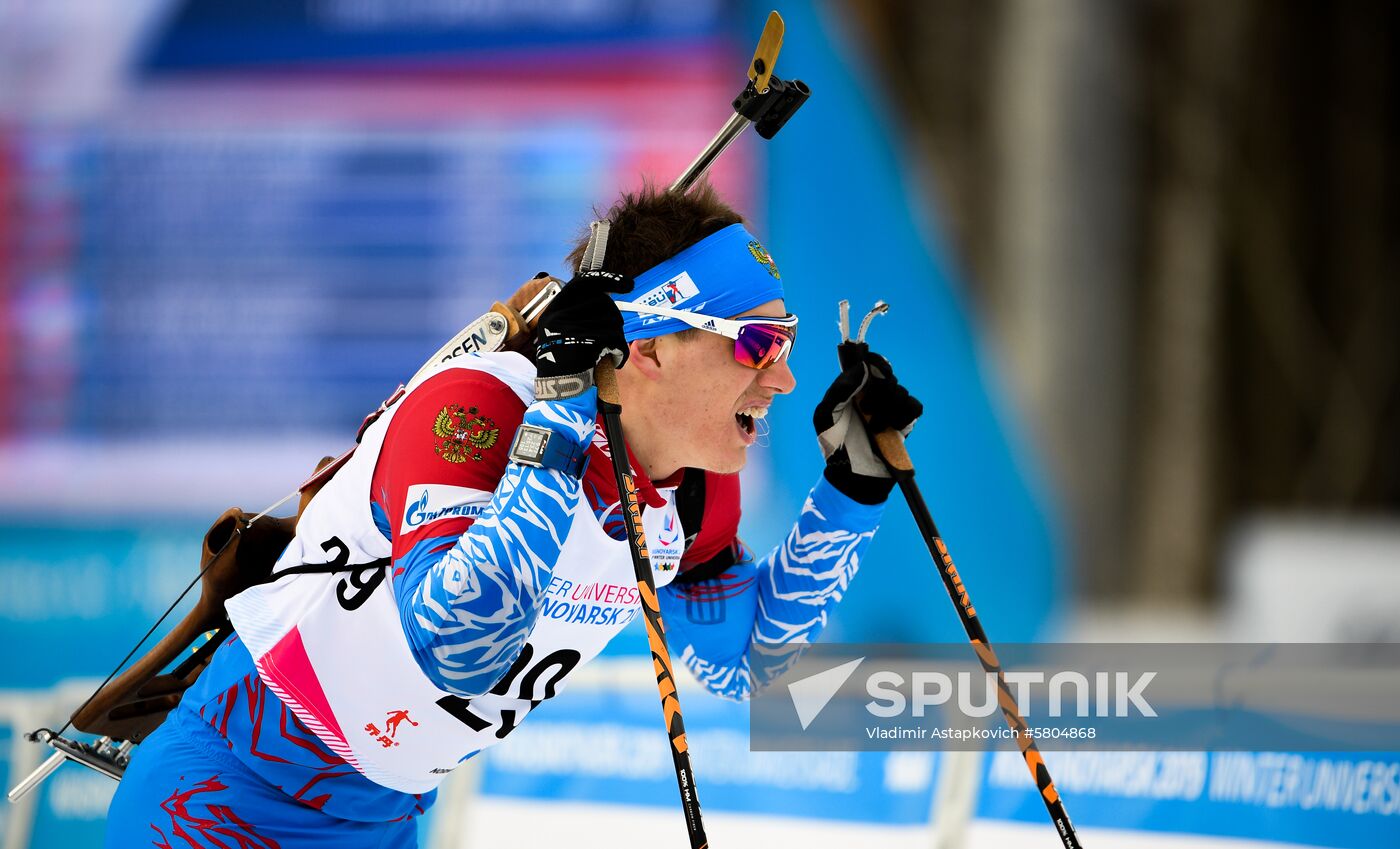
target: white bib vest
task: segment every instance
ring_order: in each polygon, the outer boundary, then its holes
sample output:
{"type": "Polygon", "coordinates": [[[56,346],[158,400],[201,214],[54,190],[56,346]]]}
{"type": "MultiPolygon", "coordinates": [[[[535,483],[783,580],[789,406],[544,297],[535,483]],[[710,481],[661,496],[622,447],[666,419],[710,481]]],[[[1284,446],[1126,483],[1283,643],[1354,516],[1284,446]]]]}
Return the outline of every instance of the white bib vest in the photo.
{"type": "MultiPolygon", "coordinates": [[[[537,704],[559,693],[572,670],[593,658],[641,610],[628,544],[608,537],[585,498],[580,498],[551,581],[540,601],[540,614],[517,661],[490,693],[468,700],[440,690],[419,669],[400,621],[391,566],[322,574],[294,574],[245,590],[225,605],[264,682],[334,751],[375,783],[410,794],[430,791],[466,757],[505,738],[537,704]]],[[[273,574],[303,564],[363,564],[391,556],[391,545],[375,525],[370,510],[370,484],[388,427],[399,405],[393,405],[367,429],[356,452],[311,501],[299,520],[297,534],[279,560],[273,574]]],[[[666,506],[642,510],[656,584],[663,587],[676,576],[685,536],[676,513],[674,489],[659,489],[666,506]]],[[[480,369],[502,380],[528,405],[533,401],[534,367],[520,355],[504,353],[459,358],[443,368],[480,369]]],[[[424,498],[455,489],[459,503],[433,506],[439,509],[465,511],[487,504],[492,493],[449,487],[426,487],[424,498]]]]}

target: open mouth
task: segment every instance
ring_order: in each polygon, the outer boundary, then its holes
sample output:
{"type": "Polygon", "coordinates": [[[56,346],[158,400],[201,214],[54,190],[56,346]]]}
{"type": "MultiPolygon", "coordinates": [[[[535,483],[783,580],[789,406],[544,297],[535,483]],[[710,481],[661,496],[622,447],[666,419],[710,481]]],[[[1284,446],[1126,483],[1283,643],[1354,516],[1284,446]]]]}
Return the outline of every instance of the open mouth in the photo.
{"type": "Polygon", "coordinates": [[[759,426],[758,421],[764,418],[768,411],[767,407],[754,406],[742,410],[735,414],[735,419],[744,436],[746,444],[751,444],[756,438],[757,431],[759,426]]]}

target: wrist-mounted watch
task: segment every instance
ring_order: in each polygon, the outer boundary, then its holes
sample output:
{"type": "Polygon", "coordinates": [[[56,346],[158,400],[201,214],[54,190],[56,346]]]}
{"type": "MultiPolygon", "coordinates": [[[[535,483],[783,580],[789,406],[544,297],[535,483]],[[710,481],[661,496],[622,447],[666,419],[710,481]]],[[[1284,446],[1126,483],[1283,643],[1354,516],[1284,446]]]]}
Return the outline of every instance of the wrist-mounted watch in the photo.
{"type": "Polygon", "coordinates": [[[548,428],[523,423],[517,429],[509,451],[509,458],[518,464],[561,471],[581,478],[586,462],[586,447],[581,447],[560,436],[548,428]]]}

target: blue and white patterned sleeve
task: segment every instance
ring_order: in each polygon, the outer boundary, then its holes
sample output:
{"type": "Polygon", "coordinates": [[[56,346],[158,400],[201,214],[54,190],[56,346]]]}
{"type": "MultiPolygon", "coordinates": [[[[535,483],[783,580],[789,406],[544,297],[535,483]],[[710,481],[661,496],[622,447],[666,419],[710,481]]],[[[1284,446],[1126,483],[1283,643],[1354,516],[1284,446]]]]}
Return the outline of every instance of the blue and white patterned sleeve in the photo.
{"type": "Polygon", "coordinates": [[[692,584],[672,584],[661,594],[662,610],[672,650],[709,690],[728,699],[743,700],[793,663],[801,649],[815,640],[827,622],[828,615],[847,590],[883,513],[884,505],[861,505],[838,491],[823,476],[812,490],[792,530],[781,544],[758,563],[742,552],[722,576],[692,584]]]}
{"type": "MultiPolygon", "coordinates": [[[[569,529],[581,489],[578,477],[559,471],[507,463],[505,453],[518,421],[544,427],[583,450],[593,437],[596,413],[596,390],[591,391],[564,401],[533,402],[517,420],[506,409],[487,421],[499,427],[496,443],[476,461],[464,461],[452,485],[429,481],[418,500],[418,478],[457,471],[438,468],[423,454],[421,434],[404,427],[405,451],[417,453],[399,460],[399,468],[381,477],[377,468],[373,509],[382,529],[394,540],[393,585],[405,634],[421,670],[437,687],[468,698],[487,693],[516,660],[539,613],[538,602],[547,587],[569,529]],[[445,509],[433,506],[432,498],[443,497],[453,505],[445,509]],[[388,523],[386,515],[402,515],[402,523],[388,523]],[[410,532],[404,532],[415,519],[420,523],[410,532]]],[[[420,406],[419,419],[442,401],[439,396],[420,406]]],[[[484,417],[488,408],[476,403],[468,409],[484,417]]],[[[500,411],[506,405],[497,403],[488,409],[500,411]]],[[[386,452],[397,450],[386,441],[386,452]]]]}

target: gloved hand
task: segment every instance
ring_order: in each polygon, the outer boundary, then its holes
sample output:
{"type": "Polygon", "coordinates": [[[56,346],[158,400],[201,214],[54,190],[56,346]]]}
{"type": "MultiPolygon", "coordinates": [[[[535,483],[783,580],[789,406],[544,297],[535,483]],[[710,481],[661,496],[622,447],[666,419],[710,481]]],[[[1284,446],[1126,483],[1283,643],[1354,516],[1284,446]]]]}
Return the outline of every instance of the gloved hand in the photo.
{"type": "Polygon", "coordinates": [[[626,294],[632,290],[634,283],[630,277],[603,271],[580,272],[569,281],[541,315],[535,332],[537,376],[536,397],[541,400],[567,398],[581,394],[593,385],[593,369],[608,356],[618,368],[627,360],[627,349],[622,316],[608,293],[626,294]]]}
{"type": "Polygon", "coordinates": [[[843,342],[837,347],[842,370],[814,411],[813,421],[823,453],[827,461],[826,478],[845,495],[860,503],[879,504],[886,500],[895,483],[884,463],[875,451],[871,435],[892,427],[906,437],[923,410],[921,403],[899,384],[888,361],[871,351],[865,343],[843,342]],[[870,416],[868,426],[860,413],[870,416]]]}

